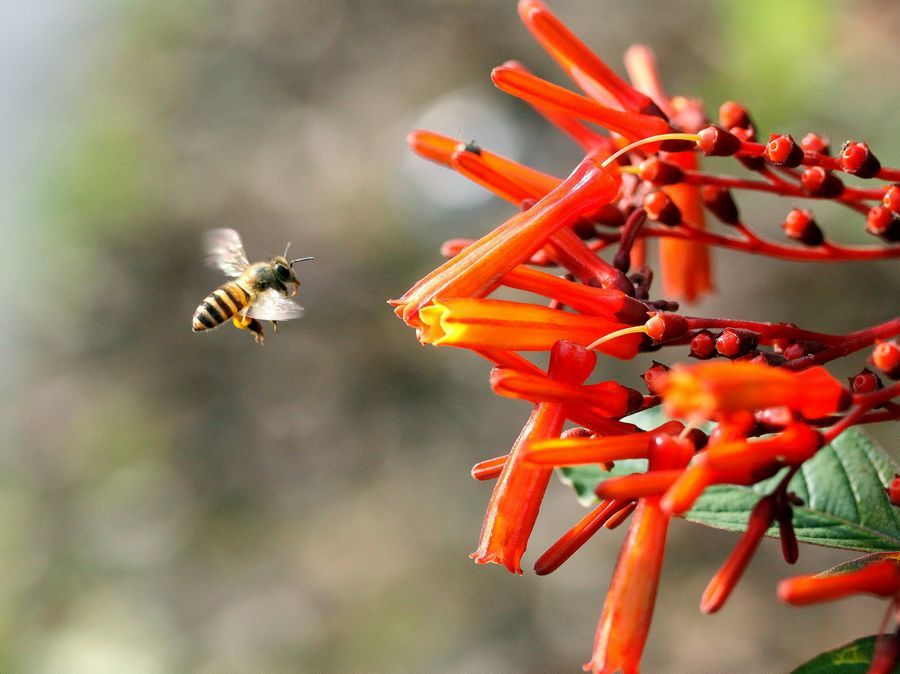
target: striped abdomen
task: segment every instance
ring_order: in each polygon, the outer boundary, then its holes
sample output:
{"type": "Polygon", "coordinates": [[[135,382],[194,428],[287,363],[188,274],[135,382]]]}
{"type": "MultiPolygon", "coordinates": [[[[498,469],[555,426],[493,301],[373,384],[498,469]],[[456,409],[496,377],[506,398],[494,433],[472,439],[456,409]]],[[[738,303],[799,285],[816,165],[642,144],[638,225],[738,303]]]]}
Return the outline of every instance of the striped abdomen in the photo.
{"type": "Polygon", "coordinates": [[[192,327],[194,331],[200,331],[216,327],[234,316],[247,306],[250,296],[237,282],[231,281],[214,290],[197,308],[193,317],[192,327]]]}

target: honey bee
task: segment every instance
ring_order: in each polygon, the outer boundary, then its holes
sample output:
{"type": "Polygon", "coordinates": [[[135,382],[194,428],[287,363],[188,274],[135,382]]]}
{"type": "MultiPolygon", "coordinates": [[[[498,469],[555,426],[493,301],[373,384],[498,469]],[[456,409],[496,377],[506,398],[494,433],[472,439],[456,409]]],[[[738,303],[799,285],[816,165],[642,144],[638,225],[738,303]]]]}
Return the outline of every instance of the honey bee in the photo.
{"type": "Polygon", "coordinates": [[[261,320],[270,320],[277,335],[278,329],[277,321],[299,318],[303,313],[303,308],[288,297],[296,295],[300,283],[292,268],[294,263],[315,259],[307,257],[290,260],[286,257],[290,244],[286,247],[284,255],[271,257],[268,261],[249,263],[239,234],[234,229],[216,229],[210,231],[206,238],[207,264],[221,270],[225,275],[234,279],[225,283],[208,295],[197,308],[193,316],[192,327],[195,332],[213,329],[231,318],[236,327],[253,332],[257,344],[263,344],[264,334],[261,320]]]}

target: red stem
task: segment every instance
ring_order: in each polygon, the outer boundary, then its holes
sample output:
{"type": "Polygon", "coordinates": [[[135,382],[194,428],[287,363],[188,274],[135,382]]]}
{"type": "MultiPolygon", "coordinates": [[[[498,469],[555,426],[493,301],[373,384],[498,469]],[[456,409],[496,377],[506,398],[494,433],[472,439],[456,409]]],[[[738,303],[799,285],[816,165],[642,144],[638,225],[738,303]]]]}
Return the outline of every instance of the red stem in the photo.
{"type": "Polygon", "coordinates": [[[685,317],[688,322],[689,329],[694,330],[706,328],[711,329],[740,328],[750,330],[759,334],[762,340],[766,342],[780,338],[794,340],[808,340],[815,341],[825,344],[836,344],[846,339],[845,335],[836,335],[811,331],[802,329],[792,324],[764,322],[716,318],[694,317],[685,317]]]}
{"type": "MultiPolygon", "coordinates": [[[[777,244],[754,236],[746,240],[722,235],[683,224],[676,227],[659,227],[643,226],[640,237],[672,238],[695,241],[700,243],[783,259],[798,261],[843,261],[888,259],[900,256],[900,245],[886,246],[838,246],[834,245],[814,247],[789,246],[777,244]]],[[[609,243],[618,241],[618,235],[601,233],[601,242],[591,244],[595,251],[606,247],[609,243]]]]}
{"type": "Polygon", "coordinates": [[[815,365],[820,365],[845,356],[868,346],[880,339],[885,339],[900,333],[900,318],[895,318],[884,323],[869,328],[845,335],[843,342],[817,353],[790,360],[782,366],[791,370],[802,370],[815,365]]]}
{"type": "Polygon", "coordinates": [[[845,416],[824,434],[825,442],[831,442],[847,428],[859,422],[869,410],[891,400],[894,397],[900,395],[900,381],[884,388],[867,394],[854,396],[855,407],[845,416]]]}

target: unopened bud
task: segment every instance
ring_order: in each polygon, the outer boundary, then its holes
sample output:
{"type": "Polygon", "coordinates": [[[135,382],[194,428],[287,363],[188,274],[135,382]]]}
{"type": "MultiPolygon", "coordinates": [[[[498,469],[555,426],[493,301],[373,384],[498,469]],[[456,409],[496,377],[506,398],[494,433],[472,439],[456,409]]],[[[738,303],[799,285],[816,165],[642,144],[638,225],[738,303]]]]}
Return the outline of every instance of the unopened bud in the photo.
{"type": "Polygon", "coordinates": [[[896,474],[885,490],[892,505],[900,507],[900,475],[896,474]]]}
{"type": "Polygon", "coordinates": [[[749,128],[753,126],[752,121],[746,108],[742,105],[734,101],[727,101],[720,106],[718,118],[720,126],[730,130],[736,127],[745,128],[749,128]]]}
{"type": "Polygon", "coordinates": [[[804,357],[811,354],[817,353],[824,350],[825,346],[819,342],[808,340],[796,340],[784,348],[783,355],[787,360],[793,360],[804,357]]]}
{"type": "Polygon", "coordinates": [[[863,394],[870,393],[876,390],[883,388],[883,384],[880,378],[868,368],[864,368],[860,373],[849,379],[850,388],[852,393],[857,394],[863,394]]]}
{"type": "Polygon", "coordinates": [[[811,212],[805,209],[796,208],[790,211],[782,224],[782,229],[788,237],[809,246],[818,246],[823,243],[824,237],[811,212]]]}
{"type": "Polygon", "coordinates": [[[883,206],[876,206],[869,209],[866,220],[866,231],[869,233],[889,242],[895,242],[900,240],[900,217],[883,206]]]}
{"type": "Polygon", "coordinates": [[[682,181],[684,177],[684,171],[674,164],[660,160],[657,156],[652,156],[640,163],[639,168],[639,177],[655,185],[665,185],[674,184],[682,181]]]}
{"type": "Polygon", "coordinates": [[[647,194],[643,201],[643,206],[646,211],[649,218],[662,224],[669,226],[674,226],[680,224],[681,220],[681,213],[679,208],[671,199],[668,195],[661,191],[655,191],[647,194]]]}
{"type": "Polygon", "coordinates": [[[888,187],[883,197],[882,202],[885,208],[896,214],[900,214],[900,185],[895,184],[888,187]]]}
{"type": "Polygon", "coordinates": [[[775,366],[779,366],[785,363],[786,359],[783,355],[766,352],[757,352],[750,357],[750,362],[762,365],[775,366]]]}
{"type": "Polygon", "coordinates": [[[708,330],[700,330],[692,339],[690,345],[690,357],[702,360],[706,360],[716,355],[715,342],[715,337],[708,330]]]}
{"type": "Polygon", "coordinates": [[[894,340],[879,342],[873,350],[871,360],[873,365],[879,370],[891,379],[895,380],[900,379],[900,345],[894,340]]]}
{"type": "Polygon", "coordinates": [[[788,134],[772,134],[765,150],[765,155],[767,159],[777,166],[789,168],[799,166],[804,158],[803,151],[793,138],[788,134]]]}
{"type": "Polygon", "coordinates": [[[701,199],[708,210],[717,218],[722,222],[729,225],[735,225],[740,223],[740,217],[738,208],[729,190],[720,186],[710,185],[705,185],[700,188],[701,199]]]}
{"type": "Polygon", "coordinates": [[[646,370],[642,376],[648,390],[652,395],[661,395],[664,386],[668,378],[669,367],[654,360],[651,367],[646,370]]]}
{"type": "Polygon", "coordinates": [[[698,145],[703,154],[710,156],[731,156],[737,153],[741,149],[742,143],[741,139],[732,133],[718,126],[711,125],[700,130],[698,134],[700,138],[698,145]]]}
{"type": "Polygon", "coordinates": [[[840,195],[844,189],[844,185],[840,179],[832,173],[819,166],[805,168],[801,176],[801,183],[803,188],[806,193],[812,196],[827,198],[832,198],[840,195]]]}
{"type": "Polygon", "coordinates": [[[841,165],[844,171],[861,178],[871,178],[877,175],[881,169],[881,165],[866,143],[862,142],[847,141],[842,147],[839,159],[841,165]]]}
{"type": "Polygon", "coordinates": [[[663,342],[680,337],[686,334],[688,330],[688,324],[687,319],[680,315],[672,313],[658,312],[651,317],[646,323],[647,333],[655,342],[663,342]]]}
{"type": "Polygon", "coordinates": [[[758,335],[751,331],[745,329],[735,328],[726,328],[719,336],[716,340],[716,350],[723,356],[733,359],[743,355],[756,348],[758,341],[758,335]]]}
{"type": "Polygon", "coordinates": [[[828,155],[829,151],[830,144],[827,138],[825,138],[814,133],[808,133],[801,139],[800,144],[801,148],[805,151],[828,155]]]}

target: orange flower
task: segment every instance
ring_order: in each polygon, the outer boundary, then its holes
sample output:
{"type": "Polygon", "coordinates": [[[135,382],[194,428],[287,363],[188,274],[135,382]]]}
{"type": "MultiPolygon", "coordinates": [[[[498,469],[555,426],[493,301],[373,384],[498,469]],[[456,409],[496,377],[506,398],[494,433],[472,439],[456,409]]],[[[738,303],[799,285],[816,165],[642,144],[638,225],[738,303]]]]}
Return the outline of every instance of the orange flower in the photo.
{"type": "Polygon", "coordinates": [[[871,594],[884,597],[896,596],[900,590],[900,568],[895,560],[884,560],[865,565],[860,569],[844,573],[797,576],[780,582],[778,588],[778,596],[782,601],[796,605],[802,605],[837,599],[856,594],[871,594]]]}
{"type": "Polygon", "coordinates": [[[565,404],[581,404],[589,406],[598,413],[611,417],[620,418],[639,409],[644,398],[639,392],[611,381],[585,386],[572,385],[551,378],[538,376],[496,367],[491,374],[491,386],[495,393],[509,397],[529,400],[533,402],[557,402],[565,404]]]}
{"type": "Polygon", "coordinates": [[[618,192],[620,179],[617,172],[606,170],[593,156],[588,156],[578,166],[572,174],[555,189],[528,210],[518,214],[419,281],[398,300],[390,301],[397,307],[396,311],[410,326],[421,327],[418,311],[438,298],[482,297],[498,286],[502,276],[522,263],[543,246],[553,233],[576,222],[584,212],[593,210],[613,200],[618,192]]]}
{"type": "Polygon", "coordinates": [[[651,99],[630,86],[623,80],[558,19],[543,3],[536,0],[520,0],[518,9],[521,20],[542,46],[560,65],[578,86],[597,101],[633,112],[657,114],[659,110],[651,99]]]}
{"type": "MultiPolygon", "coordinates": [[[[585,665],[585,670],[596,672],[623,672],[627,674],[637,671],[650,626],[664,554],[669,517],[660,507],[659,497],[639,498],[628,534],[622,546],[597,629],[592,660],[585,665]]],[[[652,443],[649,459],[649,474],[680,469],[689,462],[694,450],[691,440],[658,432],[652,443]]]]}
{"type": "Polygon", "coordinates": [[[768,407],[786,407],[811,419],[821,418],[844,408],[849,400],[848,393],[823,367],[815,367],[799,372],[745,362],[729,362],[715,361],[687,367],[677,367],[671,370],[663,392],[666,414],[676,417],[713,419],[716,415],[745,411],[751,412],[768,407]]]}
{"type": "Polygon", "coordinates": [[[622,672],[626,674],[637,672],[651,622],[664,554],[669,518],[659,507],[659,498],[652,497],[640,500],[634,513],[630,529],[621,549],[596,633],[592,660],[583,667],[586,671],[607,673],[622,672]]]}
{"type": "Polygon", "coordinates": [[[802,463],[813,456],[823,444],[823,437],[818,431],[803,423],[792,423],[775,436],[757,439],[710,443],[707,449],[708,462],[711,467],[722,470],[737,470],[741,469],[753,472],[764,470],[766,466],[774,462],[784,465],[796,465],[802,463]]]}
{"type": "Polygon", "coordinates": [[[552,439],[531,443],[526,449],[524,456],[525,460],[536,464],[562,466],[595,463],[606,463],[627,459],[648,458],[653,438],[660,432],[674,434],[683,429],[683,424],[677,421],[671,421],[653,431],[611,437],[607,436],[580,438],[566,438],[552,439]]]}
{"type": "Polygon", "coordinates": [[[546,575],[554,571],[571,556],[605,524],[614,516],[630,505],[630,501],[604,500],[595,508],[557,541],[535,562],[534,568],[537,575],[546,575]]]}
{"type": "MultiPolygon", "coordinates": [[[[478,549],[471,555],[477,563],[496,563],[504,565],[510,572],[522,574],[520,562],[538,514],[542,500],[553,469],[528,465],[522,460],[523,447],[530,441],[560,436],[565,420],[564,407],[558,403],[541,403],[536,406],[510,452],[495,486],[484,520],[478,549]]],[[[580,384],[590,375],[596,362],[596,356],[582,347],[570,342],[561,341],[552,349],[548,376],[568,384],[580,384]]]]}
{"type": "MultiPolygon", "coordinates": [[[[620,111],[603,105],[591,99],[573,92],[535,76],[518,67],[504,64],[494,69],[491,75],[493,83],[503,91],[537,106],[546,108],[597,124],[621,135],[630,141],[666,133],[671,131],[669,124],[659,116],[620,111]]],[[[654,145],[647,145],[648,149],[654,145]]]]}
{"type": "Polygon", "coordinates": [[[747,529],[723,565],[710,582],[702,595],[700,609],[705,613],[713,613],[720,609],[736,585],[753,556],[760,542],[775,519],[776,513],[775,498],[763,497],[756,505],[750,515],[747,529]]]}
{"type": "MultiPolygon", "coordinates": [[[[550,350],[557,341],[563,339],[586,345],[607,334],[627,326],[611,322],[599,317],[570,313],[537,305],[501,300],[475,299],[434,299],[432,304],[419,310],[420,341],[438,346],[455,346],[476,349],[496,349],[532,351],[550,350]]],[[[598,350],[614,357],[628,359],[636,356],[641,340],[640,335],[628,335],[602,345],[598,350]]]]}

